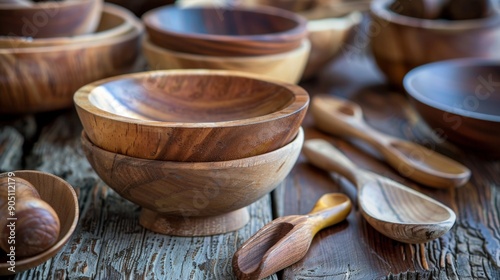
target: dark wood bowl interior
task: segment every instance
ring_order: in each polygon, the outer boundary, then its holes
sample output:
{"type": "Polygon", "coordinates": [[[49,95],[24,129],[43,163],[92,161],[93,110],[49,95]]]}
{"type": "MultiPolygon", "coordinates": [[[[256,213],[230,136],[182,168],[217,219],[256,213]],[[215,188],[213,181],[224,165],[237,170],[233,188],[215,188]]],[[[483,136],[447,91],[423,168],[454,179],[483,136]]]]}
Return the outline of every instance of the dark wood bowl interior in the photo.
{"type": "Polygon", "coordinates": [[[151,41],[158,46],[168,49],[188,53],[202,54],[220,56],[236,56],[274,54],[289,51],[298,47],[307,34],[306,25],[306,19],[292,12],[271,7],[256,7],[252,8],[236,7],[190,7],[182,8],[172,5],[155,9],[146,13],[142,17],[151,41]]]}
{"type": "Polygon", "coordinates": [[[491,152],[500,154],[500,135],[497,131],[500,131],[500,61],[476,59],[458,59],[431,63],[418,67],[411,71],[405,76],[404,85],[417,110],[429,125],[448,139],[461,145],[477,150],[491,152]]]}
{"type": "Polygon", "coordinates": [[[231,121],[259,117],[282,110],[294,101],[294,93],[288,89],[272,83],[240,77],[181,75],[122,79],[109,82],[95,88],[89,95],[89,99],[92,104],[100,109],[120,116],[143,120],[169,122],[189,122],[193,123],[231,121]]]}

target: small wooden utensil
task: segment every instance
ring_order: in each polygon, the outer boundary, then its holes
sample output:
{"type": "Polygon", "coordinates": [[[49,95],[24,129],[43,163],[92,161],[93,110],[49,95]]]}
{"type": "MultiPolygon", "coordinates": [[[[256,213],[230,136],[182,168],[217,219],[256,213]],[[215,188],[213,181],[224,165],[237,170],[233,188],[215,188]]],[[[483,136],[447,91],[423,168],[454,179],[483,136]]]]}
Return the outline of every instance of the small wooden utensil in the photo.
{"type": "Polygon", "coordinates": [[[370,144],[382,154],[387,162],[397,170],[402,175],[425,185],[437,188],[458,187],[463,185],[469,180],[471,173],[469,169],[461,164],[451,159],[418,144],[400,139],[384,134],[373,129],[364,122],[361,108],[357,104],[344,100],[329,96],[317,96],[312,100],[311,111],[315,120],[315,125],[320,129],[326,132],[344,137],[350,137],[360,139],[370,144]]]}
{"type": "Polygon", "coordinates": [[[454,224],[456,217],[455,213],[448,207],[433,199],[394,181],[379,175],[360,169],[339,151],[324,140],[315,139],[304,142],[303,152],[310,162],[316,166],[327,171],[338,172],[358,187],[358,203],[362,214],[369,224],[381,233],[395,240],[406,243],[423,243],[437,238],[445,234],[454,224]]]}
{"type": "Polygon", "coordinates": [[[351,202],[347,196],[338,193],[324,194],[317,202],[309,214],[305,215],[296,215],[280,217],[265,226],[243,244],[241,248],[236,252],[233,258],[233,270],[239,279],[261,279],[273,274],[293,264],[303,258],[307,252],[314,236],[319,230],[343,221],[347,216],[351,209],[351,202]]]}

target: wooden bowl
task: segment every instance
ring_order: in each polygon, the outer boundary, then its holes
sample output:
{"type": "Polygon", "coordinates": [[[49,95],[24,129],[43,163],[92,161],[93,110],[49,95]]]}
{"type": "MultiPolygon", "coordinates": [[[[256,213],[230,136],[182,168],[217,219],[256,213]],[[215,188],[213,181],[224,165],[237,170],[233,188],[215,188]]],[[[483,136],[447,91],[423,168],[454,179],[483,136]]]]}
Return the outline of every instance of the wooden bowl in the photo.
{"type": "MultiPolygon", "coordinates": [[[[60,234],[58,239],[54,245],[45,251],[35,256],[23,258],[16,258],[15,263],[15,273],[18,273],[35,267],[43,263],[56,255],[69,240],[77,225],[79,214],[78,198],[72,186],[62,179],[52,174],[36,171],[23,170],[21,171],[13,171],[14,177],[22,178],[32,183],[39,193],[42,200],[48,203],[56,212],[60,221],[60,234]]],[[[5,275],[14,274],[8,270],[10,266],[7,260],[0,262],[0,275],[5,275]]],[[[9,173],[1,173],[0,177],[6,177],[9,173]]]]}
{"type": "Polygon", "coordinates": [[[0,94],[0,114],[11,113],[30,113],[54,110],[71,107],[73,103],[73,94],[79,88],[93,81],[104,78],[134,71],[136,67],[136,62],[140,52],[140,37],[143,32],[143,27],[138,19],[134,21],[134,28],[123,34],[115,37],[99,40],[90,40],[84,43],[56,46],[25,48],[0,48],[0,87],[2,94],[0,94]]]}
{"type": "Polygon", "coordinates": [[[292,142],[274,151],[256,156],[231,161],[211,162],[180,162],[148,160],[130,157],[106,151],[91,143],[88,137],[82,132],[82,146],[88,160],[101,179],[125,199],[143,207],[140,217],[140,224],[153,231],[165,234],[187,236],[194,236],[218,234],[236,230],[245,225],[250,220],[246,207],[270,192],[286,177],[294,165],[300,153],[304,137],[302,128],[292,142]]]}
{"type": "Polygon", "coordinates": [[[427,124],[444,138],[463,146],[487,155],[500,156],[500,83],[500,60],[466,59],[457,59],[432,63],[421,66],[412,70],[405,76],[404,85],[415,107],[427,124]]]}
{"type": "Polygon", "coordinates": [[[297,14],[281,9],[269,7],[228,7],[202,6],[181,8],[173,4],[155,9],[146,13],[142,17],[151,42],[163,48],[186,53],[210,55],[215,56],[251,56],[282,53],[297,49],[307,34],[305,19],[297,14]]]}
{"type": "Polygon", "coordinates": [[[377,64],[385,74],[389,82],[401,87],[403,78],[408,71],[417,66],[436,61],[466,57],[500,58],[497,46],[500,42],[500,17],[496,13],[484,18],[468,20],[442,20],[422,19],[401,15],[390,10],[389,7],[393,0],[374,0],[370,8],[372,19],[370,30],[371,48],[377,64]]]}
{"type": "Polygon", "coordinates": [[[35,3],[31,5],[7,4],[0,4],[0,35],[5,36],[12,36],[42,38],[72,36],[91,33],[95,31],[101,15],[103,0],[84,0],[72,1],[68,0],[59,2],[54,1],[35,3]]]}
{"type": "Polygon", "coordinates": [[[311,47],[310,43],[307,39],[302,42],[301,46],[294,50],[279,54],[255,56],[222,57],[184,53],[165,49],[155,45],[145,37],[142,46],[143,52],[151,70],[172,69],[210,69],[231,70],[262,75],[272,79],[290,83],[297,83],[300,79],[307,62],[311,47]]]}
{"type": "Polygon", "coordinates": [[[295,85],[263,80],[261,76],[250,75],[231,71],[199,70],[164,70],[130,74],[97,81],[78,90],[74,97],[76,108],[85,131],[92,142],[105,150],[138,158],[174,161],[204,162],[240,159],[273,151],[285,145],[295,138],[308,107],[309,97],[305,90],[295,85]]]}
{"type": "Polygon", "coordinates": [[[94,41],[100,41],[105,40],[122,35],[135,28],[138,19],[126,9],[112,4],[105,4],[95,33],[69,37],[43,38],[34,39],[29,37],[0,36],[0,48],[17,48],[36,47],[59,46],[73,44],[79,44],[94,41]]]}
{"type": "Polygon", "coordinates": [[[353,12],[341,17],[327,17],[319,19],[315,19],[309,20],[307,25],[308,37],[311,43],[311,51],[304,71],[302,77],[303,80],[309,79],[316,75],[323,67],[330,63],[340,50],[348,35],[353,29],[361,23],[362,17],[361,13],[357,12],[353,12]]]}

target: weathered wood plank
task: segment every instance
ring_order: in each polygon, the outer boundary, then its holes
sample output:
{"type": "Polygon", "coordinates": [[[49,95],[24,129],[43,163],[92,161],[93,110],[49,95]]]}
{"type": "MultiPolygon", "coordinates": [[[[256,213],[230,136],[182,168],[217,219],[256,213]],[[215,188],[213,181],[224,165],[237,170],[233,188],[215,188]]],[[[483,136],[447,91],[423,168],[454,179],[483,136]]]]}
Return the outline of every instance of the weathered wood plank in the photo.
{"type": "Polygon", "coordinates": [[[22,163],[23,149],[24,139],[22,135],[14,128],[10,126],[0,127],[0,173],[5,172],[21,169],[22,163]]]}
{"type": "MultiPolygon", "coordinates": [[[[50,260],[38,267],[17,275],[15,279],[230,279],[234,278],[231,265],[232,256],[239,246],[261,227],[272,219],[272,214],[269,195],[249,207],[251,220],[245,227],[236,232],[206,237],[176,237],[157,234],[144,229],[138,223],[139,207],[122,198],[104,184],[93,171],[84,156],[79,139],[81,130],[76,114],[71,111],[65,113],[44,128],[27,161],[29,167],[55,174],[64,178],[76,188],[79,194],[80,218],[77,228],[72,238],[60,253],[50,260]]],[[[276,279],[276,275],[269,278],[276,279]]]]}

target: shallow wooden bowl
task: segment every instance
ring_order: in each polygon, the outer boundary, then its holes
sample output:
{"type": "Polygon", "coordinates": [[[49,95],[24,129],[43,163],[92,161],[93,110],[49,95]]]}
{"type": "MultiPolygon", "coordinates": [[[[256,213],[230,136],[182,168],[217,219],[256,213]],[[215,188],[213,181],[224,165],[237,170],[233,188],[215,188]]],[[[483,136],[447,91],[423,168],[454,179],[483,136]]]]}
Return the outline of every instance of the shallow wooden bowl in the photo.
{"type": "Polygon", "coordinates": [[[377,64],[390,82],[395,85],[402,86],[403,77],[408,71],[417,66],[436,61],[467,57],[500,58],[497,46],[500,41],[500,17],[496,13],[484,18],[468,20],[444,20],[420,19],[401,15],[390,10],[389,6],[394,0],[374,0],[370,8],[372,20],[370,30],[371,48],[377,64]]]}
{"type": "Polygon", "coordinates": [[[332,61],[339,51],[344,43],[349,33],[357,26],[361,23],[362,17],[361,13],[357,12],[353,12],[341,17],[328,17],[317,19],[313,19],[309,20],[307,25],[308,37],[311,43],[311,51],[303,74],[302,79],[306,80],[314,76],[326,65],[332,61]]]}
{"type": "Polygon", "coordinates": [[[101,179],[125,199],[143,207],[140,218],[141,225],[153,231],[165,234],[187,236],[212,235],[236,230],[248,223],[249,215],[246,207],[270,192],[286,177],[294,165],[300,153],[304,137],[301,128],[298,134],[292,142],[274,151],[260,155],[237,160],[216,162],[180,162],[148,160],[130,157],[106,151],[91,143],[88,137],[82,132],[82,146],[88,160],[101,179]]]}
{"type": "Polygon", "coordinates": [[[122,35],[132,30],[135,26],[137,21],[136,17],[124,8],[111,4],[105,4],[95,33],[69,37],[45,38],[16,37],[14,36],[0,36],[0,48],[17,48],[36,47],[61,46],[71,44],[79,44],[94,41],[100,41],[105,40],[122,35]]]}
{"type": "Polygon", "coordinates": [[[56,46],[25,48],[0,48],[0,114],[13,113],[30,113],[47,111],[71,107],[73,103],[73,94],[79,88],[93,81],[108,77],[130,72],[135,70],[137,59],[140,53],[140,37],[143,32],[143,26],[137,18],[134,23],[134,28],[123,34],[118,36],[101,40],[90,40],[84,43],[56,46]]]}
{"type": "Polygon", "coordinates": [[[247,57],[243,56],[231,57],[222,57],[184,53],[165,49],[154,45],[148,38],[144,38],[142,46],[143,52],[151,70],[172,69],[210,69],[231,70],[263,75],[271,79],[275,79],[283,82],[296,83],[299,81],[304,70],[310,53],[311,45],[307,39],[296,49],[280,54],[266,55],[247,57]]]}
{"type": "Polygon", "coordinates": [[[248,157],[273,151],[285,145],[295,138],[308,107],[309,97],[305,90],[296,85],[261,80],[260,76],[228,71],[202,70],[164,70],[130,74],[97,81],[78,90],[74,97],[76,108],[85,131],[92,142],[105,150],[138,158],[177,161],[204,162],[230,160],[248,157]]]}
{"type": "Polygon", "coordinates": [[[30,5],[4,4],[0,3],[0,35],[5,36],[14,36],[40,38],[71,36],[86,34],[94,32],[98,24],[101,15],[103,0],[68,0],[59,2],[53,1],[34,3],[30,5]]]}
{"type": "Polygon", "coordinates": [[[435,131],[446,139],[484,154],[496,157],[500,157],[500,83],[500,61],[496,60],[468,59],[458,59],[431,63],[415,68],[408,73],[404,80],[404,86],[412,100],[413,104],[422,117],[435,131]]]}
{"type": "Polygon", "coordinates": [[[282,53],[298,48],[307,34],[305,19],[297,14],[281,9],[269,7],[240,7],[206,6],[188,7],[182,8],[174,5],[170,5],[155,9],[146,13],[142,17],[151,42],[163,48],[186,53],[210,55],[215,56],[250,56],[282,53]]]}
{"type": "MultiPolygon", "coordinates": [[[[77,225],[79,214],[78,198],[72,186],[62,179],[54,175],[38,171],[21,170],[23,171],[12,171],[16,175],[10,178],[16,178],[16,177],[24,179],[30,182],[38,190],[40,197],[52,207],[57,214],[60,221],[60,234],[58,239],[54,245],[45,251],[35,256],[23,258],[17,258],[15,261],[15,272],[18,273],[35,267],[43,263],[56,255],[69,240],[77,225]]],[[[11,266],[4,259],[0,263],[0,275],[4,275],[15,274],[7,269],[11,266]]],[[[1,173],[0,177],[6,177],[10,173],[1,173]]]]}

